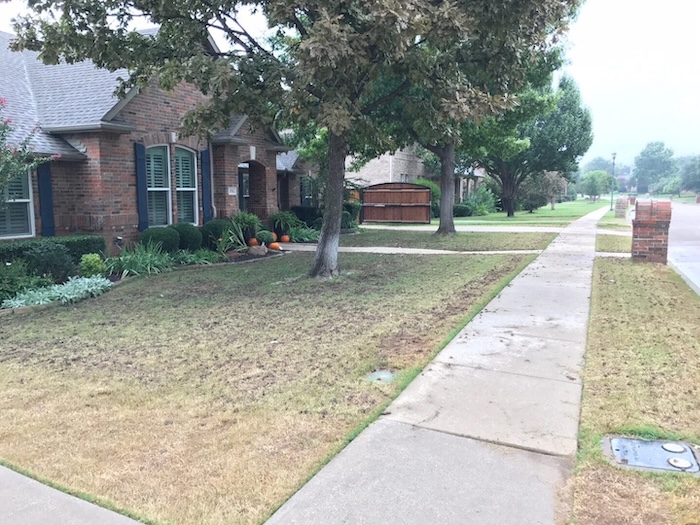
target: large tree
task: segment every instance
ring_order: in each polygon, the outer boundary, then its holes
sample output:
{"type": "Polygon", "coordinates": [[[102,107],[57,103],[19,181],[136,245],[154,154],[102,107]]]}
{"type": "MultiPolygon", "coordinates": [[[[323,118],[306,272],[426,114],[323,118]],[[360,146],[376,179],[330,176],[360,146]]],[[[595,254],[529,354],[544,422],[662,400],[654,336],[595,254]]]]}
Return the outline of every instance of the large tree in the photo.
{"type": "Polygon", "coordinates": [[[547,171],[556,171],[570,178],[576,172],[579,158],[586,153],[592,142],[592,123],[589,110],[583,106],[578,88],[570,77],[562,77],[556,94],[548,87],[527,90],[521,94],[519,106],[497,119],[489,119],[473,128],[469,140],[465,140],[465,151],[497,181],[500,189],[503,206],[509,217],[514,216],[519,186],[530,176],[547,171]]]}
{"type": "Polygon", "coordinates": [[[655,141],[648,144],[635,159],[634,179],[636,179],[637,193],[647,193],[651,184],[655,183],[661,179],[671,177],[677,173],[677,166],[671,149],[666,147],[664,143],[659,141],[655,141]]]}
{"type": "MultiPolygon", "coordinates": [[[[376,108],[388,103],[411,86],[433,54],[452,49],[461,42],[472,41],[474,53],[480,52],[483,68],[500,48],[504,54],[528,52],[529,47],[544,45],[581,0],[501,0],[489,2],[436,2],[432,0],[379,0],[370,3],[359,0],[293,2],[286,0],[182,0],[174,3],[155,0],[36,0],[29,3],[36,14],[18,22],[18,46],[40,50],[44,61],[92,59],[98,67],[129,69],[123,88],[148,84],[154,77],[165,89],[183,81],[194,84],[211,99],[190,112],[184,123],[184,132],[197,133],[225,126],[233,113],[246,113],[253,121],[267,125],[280,115],[302,124],[310,122],[328,130],[328,177],[325,194],[325,220],[310,276],[332,276],[338,272],[337,253],[340,226],[345,159],[354,143],[384,141],[382,131],[367,116],[376,108]],[[260,40],[239,15],[241,9],[252,6],[263,11],[277,38],[260,40]],[[147,35],[128,30],[132,21],[142,16],[161,27],[156,35],[147,35]],[[221,52],[206,45],[209,30],[220,32],[228,39],[229,49],[221,52]],[[380,78],[401,78],[390,90],[375,89],[380,78]]],[[[452,78],[443,105],[456,115],[471,112],[471,99],[460,96],[471,89],[469,77],[452,78]]]]}
{"type": "Polygon", "coordinates": [[[681,159],[679,163],[681,166],[681,189],[700,192],[700,156],[696,156],[692,157],[685,157],[681,159]]]}
{"type": "MultiPolygon", "coordinates": [[[[12,118],[1,115],[7,104],[7,102],[4,98],[0,98],[0,208],[8,196],[7,190],[13,181],[49,159],[34,154],[30,147],[31,136],[27,137],[23,137],[19,140],[13,140],[12,133],[12,118]]],[[[9,192],[12,193],[11,188],[9,192]]]]}

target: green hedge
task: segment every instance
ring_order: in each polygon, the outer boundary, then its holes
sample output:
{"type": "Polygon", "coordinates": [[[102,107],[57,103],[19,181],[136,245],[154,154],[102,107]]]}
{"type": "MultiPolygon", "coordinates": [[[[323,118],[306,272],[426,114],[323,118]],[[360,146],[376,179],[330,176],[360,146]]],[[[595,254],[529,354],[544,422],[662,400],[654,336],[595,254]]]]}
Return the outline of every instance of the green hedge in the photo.
{"type": "Polygon", "coordinates": [[[31,248],[39,243],[48,241],[64,245],[68,250],[70,257],[76,265],[79,264],[82,255],[92,253],[104,253],[106,249],[105,238],[95,235],[74,235],[70,236],[47,237],[35,239],[19,240],[0,242],[0,262],[8,262],[23,258],[25,253],[31,248]]]}

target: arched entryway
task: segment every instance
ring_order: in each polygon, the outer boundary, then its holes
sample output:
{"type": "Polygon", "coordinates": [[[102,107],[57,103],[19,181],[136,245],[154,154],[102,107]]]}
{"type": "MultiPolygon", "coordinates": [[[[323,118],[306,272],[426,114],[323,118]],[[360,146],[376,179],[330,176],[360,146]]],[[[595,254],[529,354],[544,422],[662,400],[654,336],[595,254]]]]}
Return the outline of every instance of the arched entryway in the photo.
{"type": "Polygon", "coordinates": [[[268,213],[266,198],[269,188],[267,188],[266,167],[257,161],[249,160],[238,165],[238,171],[239,205],[240,210],[249,212],[262,217],[266,217],[268,213]]]}

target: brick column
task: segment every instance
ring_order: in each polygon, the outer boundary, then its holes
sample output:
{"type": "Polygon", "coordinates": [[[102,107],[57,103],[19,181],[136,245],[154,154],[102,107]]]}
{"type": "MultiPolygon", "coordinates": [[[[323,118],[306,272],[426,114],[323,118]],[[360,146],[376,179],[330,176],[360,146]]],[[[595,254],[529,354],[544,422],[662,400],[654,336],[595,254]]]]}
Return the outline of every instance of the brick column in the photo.
{"type": "Polygon", "coordinates": [[[620,197],[616,200],[615,207],[615,218],[625,218],[628,205],[628,197],[620,197]]]}
{"type": "Polygon", "coordinates": [[[632,259],[642,261],[666,264],[668,249],[668,236],[671,217],[671,201],[637,201],[635,216],[633,223],[633,236],[632,259]]]}
{"type": "Polygon", "coordinates": [[[628,197],[630,206],[631,205],[635,205],[636,203],[637,196],[636,195],[632,195],[628,197]]]}

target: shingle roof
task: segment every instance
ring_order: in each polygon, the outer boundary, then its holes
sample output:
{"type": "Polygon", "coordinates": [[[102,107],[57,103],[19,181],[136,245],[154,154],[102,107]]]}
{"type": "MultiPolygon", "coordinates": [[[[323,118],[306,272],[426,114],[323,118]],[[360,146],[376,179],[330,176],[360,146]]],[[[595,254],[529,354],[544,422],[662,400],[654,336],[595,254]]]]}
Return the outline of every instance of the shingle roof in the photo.
{"type": "Polygon", "coordinates": [[[276,169],[279,171],[285,171],[294,172],[296,163],[299,158],[299,154],[293,150],[285,153],[279,153],[276,158],[276,169]]]}
{"type": "Polygon", "coordinates": [[[50,127],[83,125],[98,123],[120,100],[114,93],[117,86],[119,77],[128,78],[127,70],[110,71],[98,68],[88,61],[70,64],[45,65],[38,60],[35,52],[21,52],[33,55],[25,58],[31,86],[35,94],[40,94],[36,99],[42,126],[50,127]]]}

